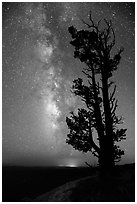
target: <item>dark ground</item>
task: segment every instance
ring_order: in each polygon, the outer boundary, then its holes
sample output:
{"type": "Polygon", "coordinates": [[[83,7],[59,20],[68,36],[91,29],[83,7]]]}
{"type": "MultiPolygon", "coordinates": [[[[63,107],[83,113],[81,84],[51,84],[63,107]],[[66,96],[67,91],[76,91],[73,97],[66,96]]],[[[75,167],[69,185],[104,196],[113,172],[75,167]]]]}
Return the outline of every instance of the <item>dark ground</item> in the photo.
{"type": "MultiPolygon", "coordinates": [[[[98,171],[97,168],[85,168],[53,167],[48,168],[40,167],[11,167],[3,166],[2,171],[2,201],[5,202],[13,202],[28,201],[36,198],[36,197],[53,189],[70,181],[81,178],[81,177],[85,177],[93,175],[98,171]]],[[[128,175],[131,175],[132,181],[133,182],[134,182],[135,174],[135,165],[133,164],[127,164],[129,165],[125,165],[116,167],[118,176],[119,175],[125,175],[125,179],[128,175]]],[[[78,193],[75,193],[75,197],[76,195],[78,193]]],[[[133,191],[131,192],[134,192],[134,188],[133,191]]]]}
{"type": "Polygon", "coordinates": [[[8,201],[9,202],[23,201],[21,200],[25,198],[27,200],[28,198],[33,199],[39,195],[43,193],[47,192],[69,181],[77,179],[84,176],[88,176],[92,174],[92,171],[95,172],[89,168],[82,168],[62,167],[51,167],[47,168],[41,167],[10,167],[4,166],[2,169],[2,201],[4,202],[8,201]]]}

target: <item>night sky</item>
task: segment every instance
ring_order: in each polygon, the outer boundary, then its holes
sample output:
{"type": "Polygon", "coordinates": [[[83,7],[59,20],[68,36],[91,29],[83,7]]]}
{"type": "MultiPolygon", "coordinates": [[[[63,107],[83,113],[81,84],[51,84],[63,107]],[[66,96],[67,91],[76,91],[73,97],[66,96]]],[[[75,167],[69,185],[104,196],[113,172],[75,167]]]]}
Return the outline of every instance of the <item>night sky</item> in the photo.
{"type": "Polygon", "coordinates": [[[124,50],[119,68],[114,75],[114,79],[117,85],[116,99],[120,102],[117,111],[118,115],[122,115],[124,118],[123,128],[127,128],[127,139],[121,142],[120,146],[125,150],[125,155],[122,159],[122,163],[134,162],[135,128],[135,69],[135,14],[134,3],[109,3],[79,2],[33,3],[10,3],[3,3],[2,36],[2,126],[2,136],[3,164],[18,165],[40,165],[44,166],[55,165],[77,166],[82,165],[87,161],[94,165],[96,160],[91,153],[85,154],[79,152],[75,150],[65,142],[68,130],[65,120],[70,111],[75,111],[82,103],[79,98],[73,96],[70,90],[73,79],[80,77],[84,78],[81,71],[85,65],[73,57],[74,48],[70,45],[71,37],[68,31],[68,27],[72,25],[79,29],[86,29],[86,26],[82,23],[82,19],[88,22],[88,16],[90,9],[95,22],[105,18],[112,20],[116,36],[116,45],[114,51],[115,52],[117,48],[124,47],[124,50]]]}

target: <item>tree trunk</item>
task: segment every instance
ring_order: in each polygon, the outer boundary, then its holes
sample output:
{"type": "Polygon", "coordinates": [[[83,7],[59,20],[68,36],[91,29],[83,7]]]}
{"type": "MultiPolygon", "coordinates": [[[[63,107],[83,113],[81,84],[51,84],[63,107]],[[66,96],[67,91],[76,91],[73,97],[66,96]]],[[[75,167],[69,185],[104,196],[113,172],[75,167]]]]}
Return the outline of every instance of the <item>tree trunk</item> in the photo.
{"type": "Polygon", "coordinates": [[[100,150],[99,161],[101,172],[104,174],[109,174],[107,173],[111,174],[113,172],[114,164],[113,154],[112,150],[109,139],[111,137],[107,137],[106,134],[100,143],[100,150]]]}
{"type": "Polygon", "coordinates": [[[113,124],[111,114],[110,103],[109,99],[108,86],[108,80],[107,73],[105,69],[103,69],[102,74],[102,87],[103,101],[105,117],[105,134],[103,140],[102,138],[101,147],[101,154],[103,155],[100,155],[101,159],[101,168],[102,168],[104,172],[104,170],[108,171],[112,171],[112,170],[114,166],[114,144],[112,134],[113,136],[113,124]]]}

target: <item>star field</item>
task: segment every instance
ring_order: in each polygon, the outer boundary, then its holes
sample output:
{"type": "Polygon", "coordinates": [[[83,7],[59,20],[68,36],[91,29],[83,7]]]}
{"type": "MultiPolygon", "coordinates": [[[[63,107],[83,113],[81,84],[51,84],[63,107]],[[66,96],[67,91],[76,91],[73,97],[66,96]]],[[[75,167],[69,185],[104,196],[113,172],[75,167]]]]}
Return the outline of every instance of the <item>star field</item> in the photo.
{"type": "Polygon", "coordinates": [[[105,18],[112,20],[116,36],[116,45],[114,51],[120,47],[124,47],[122,58],[118,71],[113,75],[117,85],[117,92],[116,96],[119,102],[118,114],[124,116],[124,122],[123,126],[128,129],[127,134],[127,140],[121,143],[121,147],[125,148],[125,155],[123,158],[123,162],[129,161],[134,162],[134,119],[135,121],[134,112],[135,107],[134,103],[135,97],[134,95],[135,79],[135,12],[134,3],[108,3],[82,2],[80,3],[72,2],[28,3],[3,3],[2,24],[3,22],[2,33],[2,96],[3,114],[2,118],[3,122],[3,163],[10,164],[35,165],[59,165],[66,164],[83,165],[85,161],[94,161],[90,154],[84,155],[74,150],[65,143],[67,132],[67,126],[64,120],[71,110],[76,110],[81,104],[80,99],[74,96],[70,90],[74,78],[83,77],[81,72],[83,65],[73,57],[73,48],[69,43],[71,39],[67,28],[71,25],[78,27],[76,29],[82,29],[86,28],[81,19],[88,21],[88,17],[90,9],[95,22],[105,18]]]}

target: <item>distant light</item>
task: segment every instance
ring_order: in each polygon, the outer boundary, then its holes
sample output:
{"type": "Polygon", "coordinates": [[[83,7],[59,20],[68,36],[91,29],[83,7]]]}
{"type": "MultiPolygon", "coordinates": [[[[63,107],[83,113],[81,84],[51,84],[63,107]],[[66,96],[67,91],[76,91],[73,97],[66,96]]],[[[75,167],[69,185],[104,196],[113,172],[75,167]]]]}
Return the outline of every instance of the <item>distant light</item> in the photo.
{"type": "Polygon", "coordinates": [[[74,163],[69,163],[65,164],[59,164],[60,167],[78,167],[78,165],[74,163]]]}
{"type": "Polygon", "coordinates": [[[63,167],[79,167],[79,163],[77,159],[72,157],[70,158],[65,158],[61,160],[58,164],[58,166],[63,167]]]}
{"type": "Polygon", "coordinates": [[[75,164],[69,164],[65,166],[72,167],[77,167],[77,165],[75,164]]]}
{"type": "Polygon", "coordinates": [[[66,164],[68,165],[64,164],[61,164],[58,166],[63,167],[72,167],[70,168],[79,167],[77,165],[73,164],[66,164]]]}

